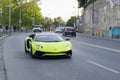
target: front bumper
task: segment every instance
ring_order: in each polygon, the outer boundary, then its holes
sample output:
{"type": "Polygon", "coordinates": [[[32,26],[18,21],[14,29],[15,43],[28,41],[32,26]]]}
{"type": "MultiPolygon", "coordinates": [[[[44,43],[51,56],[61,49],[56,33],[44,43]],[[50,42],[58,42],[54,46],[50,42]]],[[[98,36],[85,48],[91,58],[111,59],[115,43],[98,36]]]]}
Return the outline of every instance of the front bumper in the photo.
{"type": "Polygon", "coordinates": [[[34,56],[39,57],[52,56],[67,56],[69,54],[73,55],[72,54],[72,50],[68,50],[70,51],[62,52],[48,52],[36,51],[34,55],[34,56]]]}

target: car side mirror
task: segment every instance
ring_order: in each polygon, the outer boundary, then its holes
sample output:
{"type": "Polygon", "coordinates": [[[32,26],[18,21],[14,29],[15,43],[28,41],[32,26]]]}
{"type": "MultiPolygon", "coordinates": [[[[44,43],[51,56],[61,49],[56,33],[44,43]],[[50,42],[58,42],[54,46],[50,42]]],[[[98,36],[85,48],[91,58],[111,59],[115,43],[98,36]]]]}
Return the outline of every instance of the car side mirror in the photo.
{"type": "Polygon", "coordinates": [[[29,38],[28,41],[31,42],[32,42],[32,38],[29,38]]]}

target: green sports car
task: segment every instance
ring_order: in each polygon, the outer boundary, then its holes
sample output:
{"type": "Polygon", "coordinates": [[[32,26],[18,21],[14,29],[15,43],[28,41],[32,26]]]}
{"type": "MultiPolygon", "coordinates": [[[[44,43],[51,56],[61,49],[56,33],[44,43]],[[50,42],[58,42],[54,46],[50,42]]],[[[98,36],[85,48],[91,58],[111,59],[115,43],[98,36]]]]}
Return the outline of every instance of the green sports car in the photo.
{"type": "Polygon", "coordinates": [[[60,35],[53,33],[40,33],[36,34],[32,34],[25,38],[25,51],[26,53],[30,53],[32,58],[38,57],[42,58],[40,57],[49,56],[66,56],[71,57],[72,55],[72,44],[69,40],[69,39],[64,40],[60,35]]]}

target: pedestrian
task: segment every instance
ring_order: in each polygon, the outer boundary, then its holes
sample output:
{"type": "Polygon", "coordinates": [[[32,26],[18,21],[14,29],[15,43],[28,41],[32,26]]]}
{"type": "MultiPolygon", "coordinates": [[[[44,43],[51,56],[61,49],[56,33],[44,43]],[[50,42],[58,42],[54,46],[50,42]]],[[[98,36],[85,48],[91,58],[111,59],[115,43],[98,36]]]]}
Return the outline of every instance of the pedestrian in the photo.
{"type": "Polygon", "coordinates": [[[28,32],[28,27],[26,27],[26,32],[28,32]]]}
{"type": "Polygon", "coordinates": [[[21,27],[21,32],[23,32],[23,27],[21,27]]]}
{"type": "Polygon", "coordinates": [[[14,32],[16,32],[16,26],[13,27],[14,32]]]}
{"type": "Polygon", "coordinates": [[[76,29],[73,29],[73,31],[72,36],[75,37],[76,37],[76,29]]]}

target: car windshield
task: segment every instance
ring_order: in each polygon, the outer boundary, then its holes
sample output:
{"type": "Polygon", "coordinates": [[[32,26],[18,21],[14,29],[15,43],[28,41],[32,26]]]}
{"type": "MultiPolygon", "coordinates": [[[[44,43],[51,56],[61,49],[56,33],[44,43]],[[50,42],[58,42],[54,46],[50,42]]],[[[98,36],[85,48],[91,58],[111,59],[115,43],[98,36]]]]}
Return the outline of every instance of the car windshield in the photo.
{"type": "Polygon", "coordinates": [[[61,29],[59,28],[54,29],[57,31],[61,31],[61,29]]]}
{"type": "Polygon", "coordinates": [[[35,41],[40,42],[60,42],[65,40],[61,37],[57,35],[37,35],[35,39],[35,41]]]}
{"type": "Polygon", "coordinates": [[[34,26],[34,28],[40,28],[40,26],[34,26]]]}
{"type": "Polygon", "coordinates": [[[71,28],[66,28],[66,30],[71,31],[75,30],[71,28]]]}

